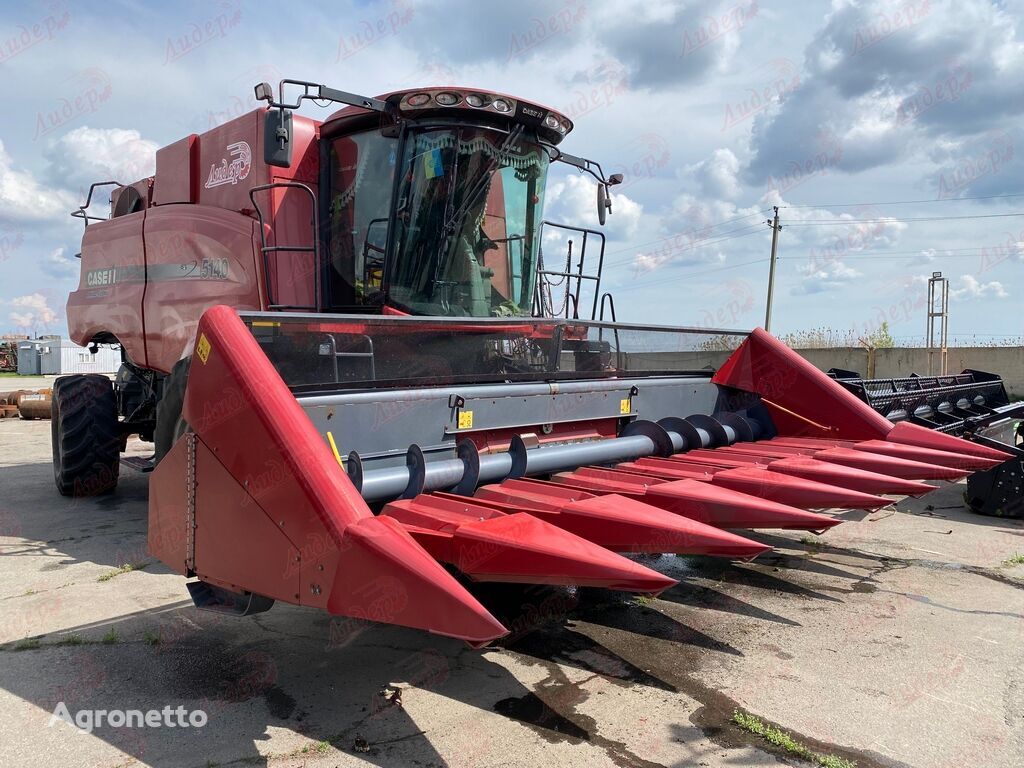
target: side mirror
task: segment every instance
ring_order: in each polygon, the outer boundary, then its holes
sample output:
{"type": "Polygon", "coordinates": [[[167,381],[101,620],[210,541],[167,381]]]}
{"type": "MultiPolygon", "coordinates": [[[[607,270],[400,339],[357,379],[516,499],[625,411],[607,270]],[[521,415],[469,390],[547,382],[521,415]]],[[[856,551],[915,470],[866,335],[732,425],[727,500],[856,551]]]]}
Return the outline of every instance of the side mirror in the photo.
{"type": "Polygon", "coordinates": [[[255,95],[255,99],[258,101],[267,101],[269,103],[273,101],[273,90],[269,83],[263,82],[258,84],[254,87],[255,95]]]}
{"type": "Polygon", "coordinates": [[[599,182],[597,188],[597,212],[600,225],[605,225],[607,214],[611,212],[612,206],[611,200],[607,184],[599,182]]]}
{"type": "Polygon", "coordinates": [[[608,179],[608,185],[611,186],[621,184],[623,180],[623,174],[620,173],[616,173],[611,175],[608,179]]]}
{"type": "MultiPolygon", "coordinates": [[[[292,114],[290,110],[278,108],[269,110],[265,115],[264,128],[264,162],[269,165],[281,167],[290,167],[292,160],[292,114]]],[[[257,86],[257,93],[261,87],[257,86]]]]}

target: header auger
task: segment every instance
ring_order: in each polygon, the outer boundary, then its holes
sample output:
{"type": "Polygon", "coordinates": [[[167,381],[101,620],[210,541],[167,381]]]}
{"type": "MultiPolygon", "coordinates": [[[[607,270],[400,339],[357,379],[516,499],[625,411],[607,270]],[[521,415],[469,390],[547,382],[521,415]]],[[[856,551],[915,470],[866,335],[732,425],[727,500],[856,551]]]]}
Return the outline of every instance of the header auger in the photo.
{"type": "Polygon", "coordinates": [[[82,278],[67,307],[71,334],[78,343],[117,343],[125,361],[116,383],[94,377],[65,377],[54,395],[54,467],[59,490],[71,496],[108,492],[116,486],[119,450],[130,433],[155,442],[148,515],[151,553],[186,577],[196,605],[243,615],[265,610],[278,600],[341,615],[409,626],[483,645],[507,632],[466,586],[471,581],[576,585],[657,594],[676,582],[625,555],[645,553],[693,554],[749,560],[769,549],[735,530],[780,528],[822,532],[840,523],[829,508],[879,508],[896,495],[921,495],[935,487],[920,480],[955,479],[1001,460],[1006,454],[904,423],[895,425],[767,334],[603,322],[603,238],[600,232],[543,221],[544,184],[550,162],[565,162],[596,179],[600,220],[611,210],[610,190],[619,179],[557,148],[573,124],[553,110],[509,96],[472,89],[426,88],[368,98],[300,81],[282,81],[277,98],[265,83],[256,88],[266,107],[157,151],[156,176],[115,187],[109,220],[83,210],[82,278]],[[323,123],[293,113],[306,98],[347,105],[323,123]],[[735,352],[717,372],[707,367],[709,339],[731,339],[735,352]],[[543,255],[544,231],[569,232],[568,256],[543,255]]]}

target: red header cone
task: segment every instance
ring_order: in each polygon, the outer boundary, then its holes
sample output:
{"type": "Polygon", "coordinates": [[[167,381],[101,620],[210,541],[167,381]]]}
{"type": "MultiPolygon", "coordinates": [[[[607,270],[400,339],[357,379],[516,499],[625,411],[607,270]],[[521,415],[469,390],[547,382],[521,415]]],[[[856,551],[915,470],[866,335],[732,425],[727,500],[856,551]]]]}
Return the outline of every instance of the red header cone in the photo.
{"type": "Polygon", "coordinates": [[[474,580],[487,581],[587,586],[655,594],[675,585],[676,581],[573,534],[524,512],[509,514],[462,499],[428,495],[388,503],[382,514],[396,519],[408,527],[413,538],[435,557],[454,566],[474,580]]]}
{"type": "Polygon", "coordinates": [[[730,469],[713,475],[713,484],[763,498],[805,509],[849,508],[858,509],[875,509],[891,503],[888,499],[840,487],[755,467],[730,469]]]}
{"type": "Polygon", "coordinates": [[[621,479],[580,475],[576,473],[560,473],[552,478],[554,482],[594,492],[617,493],[636,498],[674,513],[712,525],[725,528],[825,530],[842,522],[762,498],[758,498],[700,481],[690,479],[664,482],[655,480],[645,483],[644,478],[634,479],[626,475],[621,479]]]}
{"type": "Polygon", "coordinates": [[[832,448],[815,454],[815,458],[822,460],[901,478],[916,480],[957,480],[968,474],[967,470],[962,470],[847,448],[832,448]]]}
{"type": "Polygon", "coordinates": [[[974,470],[988,469],[1000,464],[1003,460],[941,450],[892,442],[885,440],[872,440],[856,443],[852,447],[857,450],[959,469],[974,470]]]}
{"type": "Polygon", "coordinates": [[[1013,454],[977,444],[960,438],[931,430],[906,422],[900,422],[885,436],[886,440],[894,442],[971,455],[1003,461],[1014,458],[1013,454]]]}
{"type": "Polygon", "coordinates": [[[909,496],[920,496],[935,490],[935,486],[903,479],[802,456],[777,460],[768,465],[769,470],[871,494],[895,494],[909,496]]]}
{"type": "Polygon", "coordinates": [[[381,516],[361,519],[346,527],[342,547],[345,556],[339,560],[327,607],[329,612],[367,620],[397,624],[462,639],[475,646],[481,646],[509,632],[403,529],[397,521],[381,516]]]}
{"type": "Polygon", "coordinates": [[[548,482],[528,480],[507,480],[499,485],[484,486],[477,491],[475,500],[508,510],[520,508],[613,551],[710,555],[749,560],[771,548],[765,545],[622,495],[614,494],[598,495],[548,482]]]}

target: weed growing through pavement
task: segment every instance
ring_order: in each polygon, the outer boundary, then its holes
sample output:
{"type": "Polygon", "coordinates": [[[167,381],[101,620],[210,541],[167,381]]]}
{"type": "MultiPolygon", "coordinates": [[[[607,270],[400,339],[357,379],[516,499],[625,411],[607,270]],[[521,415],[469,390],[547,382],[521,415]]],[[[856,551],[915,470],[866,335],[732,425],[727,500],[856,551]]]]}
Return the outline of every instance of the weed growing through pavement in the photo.
{"type": "Polygon", "coordinates": [[[794,756],[808,761],[824,768],[856,768],[855,762],[833,755],[819,754],[797,741],[788,733],[765,723],[756,716],[735,709],[731,721],[742,729],[759,736],[771,744],[794,756]]]}
{"type": "Polygon", "coordinates": [[[98,577],[97,581],[102,582],[108,581],[121,574],[137,570],[141,570],[147,567],[149,563],[143,562],[141,563],[125,563],[118,568],[108,572],[98,577]]]}

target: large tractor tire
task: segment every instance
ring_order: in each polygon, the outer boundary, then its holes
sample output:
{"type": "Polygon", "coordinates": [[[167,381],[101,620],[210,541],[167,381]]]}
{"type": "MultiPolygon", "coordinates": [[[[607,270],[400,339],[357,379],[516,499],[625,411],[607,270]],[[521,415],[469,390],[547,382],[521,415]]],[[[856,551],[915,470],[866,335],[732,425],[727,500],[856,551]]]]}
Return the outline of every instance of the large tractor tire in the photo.
{"type": "Polygon", "coordinates": [[[158,464],[182,435],[190,429],[183,417],[184,398],[191,358],[187,357],[177,362],[164,382],[162,394],[156,409],[156,420],[154,433],[155,455],[155,464],[158,464]]]}
{"type": "Polygon", "coordinates": [[[78,497],[98,495],[112,491],[117,486],[121,443],[114,391],[111,380],[103,375],[89,374],[60,377],[54,384],[51,405],[51,429],[54,475],[57,488],[62,495],[78,497]]]}

